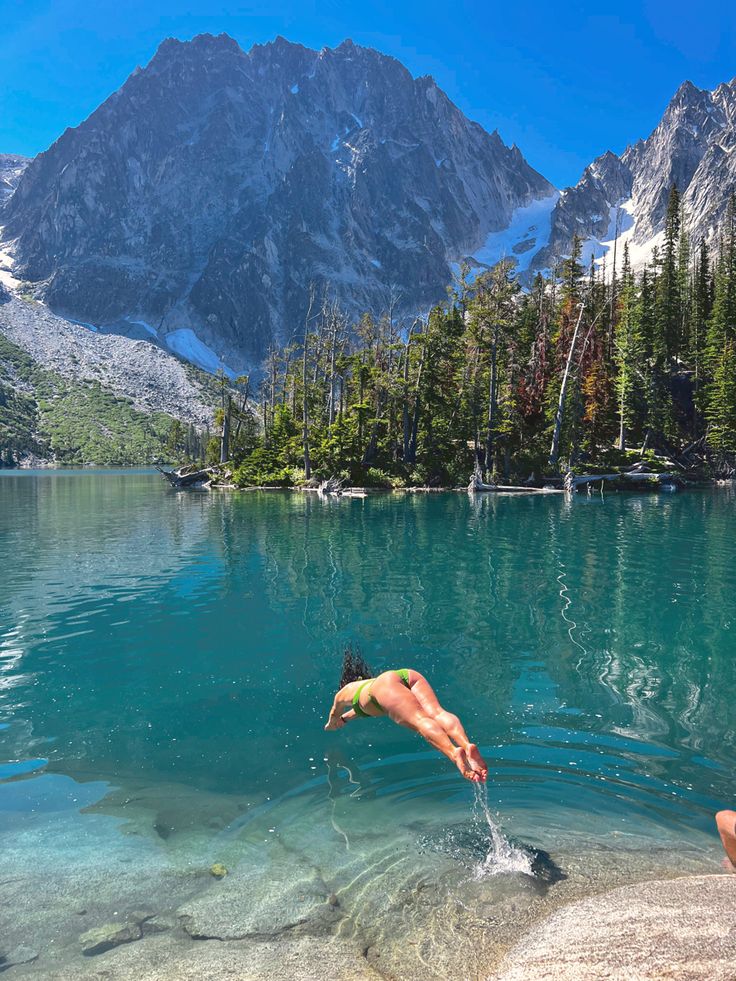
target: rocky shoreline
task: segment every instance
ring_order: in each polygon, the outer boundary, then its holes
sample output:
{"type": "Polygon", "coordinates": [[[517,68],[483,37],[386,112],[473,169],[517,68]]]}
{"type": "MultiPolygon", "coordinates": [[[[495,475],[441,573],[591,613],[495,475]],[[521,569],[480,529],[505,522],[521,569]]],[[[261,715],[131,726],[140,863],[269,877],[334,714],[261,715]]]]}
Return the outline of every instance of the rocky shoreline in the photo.
{"type": "Polygon", "coordinates": [[[685,877],[626,886],[572,904],[554,913],[535,928],[507,955],[500,969],[488,981],[593,981],[597,979],[619,979],[627,981],[654,981],[658,979],[681,979],[685,981],[732,981],[736,975],[736,927],[734,923],[734,906],[736,902],[736,877],[727,874],[685,877]]]}
{"type": "Polygon", "coordinates": [[[232,976],[250,981],[320,981],[327,977],[360,981],[441,981],[460,979],[511,981],[674,978],[725,981],[736,958],[736,930],[732,930],[736,877],[716,874],[720,855],[710,835],[689,844],[669,839],[657,846],[648,838],[549,833],[532,822],[515,819],[515,843],[533,857],[534,874],[489,872],[487,827],[466,817],[451,822],[442,803],[402,814],[389,835],[385,834],[385,803],[377,797],[288,795],[259,806],[248,798],[196,792],[175,784],[134,784],[102,794],[100,783],[71,784],[67,777],[56,777],[73,797],[89,796],[83,811],[56,812],[52,828],[39,816],[2,836],[4,904],[0,914],[0,971],[11,981],[215,981],[232,976]]]}
{"type": "MultiPolygon", "coordinates": [[[[487,981],[673,981],[733,981],[736,961],[736,929],[733,925],[736,879],[729,875],[695,875],[626,885],[573,902],[531,923],[507,952],[479,943],[480,931],[492,932],[498,927],[494,917],[476,919],[468,939],[455,919],[446,930],[436,924],[448,956],[438,956],[437,946],[413,929],[408,905],[399,923],[405,934],[405,957],[352,922],[340,899],[319,876],[304,877],[287,859],[276,877],[272,901],[254,907],[244,901],[252,888],[258,889],[259,870],[240,872],[193,896],[176,910],[158,914],[144,907],[110,919],[79,934],[77,956],[45,956],[31,943],[20,943],[0,954],[0,970],[8,977],[52,981],[217,981],[232,975],[254,981],[322,981],[326,976],[353,981],[404,981],[408,979],[483,978],[487,981]],[[461,946],[462,957],[451,956],[453,945],[461,946]]],[[[171,882],[180,897],[187,887],[171,882]]],[[[87,911],[74,909],[78,920],[87,911]]]]}

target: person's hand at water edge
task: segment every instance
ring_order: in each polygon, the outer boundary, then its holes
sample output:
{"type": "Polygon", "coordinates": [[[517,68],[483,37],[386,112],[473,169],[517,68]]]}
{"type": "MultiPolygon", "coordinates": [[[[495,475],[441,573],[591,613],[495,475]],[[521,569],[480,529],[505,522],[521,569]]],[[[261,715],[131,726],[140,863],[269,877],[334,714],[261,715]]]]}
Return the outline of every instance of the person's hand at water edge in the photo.
{"type": "Polygon", "coordinates": [[[487,778],[488,768],[476,744],[470,742],[459,719],[441,706],[434,691],[425,677],[413,669],[388,670],[374,677],[360,655],[349,648],[345,652],[341,685],[334,698],[325,730],[330,731],[340,728],[349,720],[359,717],[368,718],[386,716],[398,724],[414,730],[455,764],[462,776],[472,782],[484,782],[487,778]]]}

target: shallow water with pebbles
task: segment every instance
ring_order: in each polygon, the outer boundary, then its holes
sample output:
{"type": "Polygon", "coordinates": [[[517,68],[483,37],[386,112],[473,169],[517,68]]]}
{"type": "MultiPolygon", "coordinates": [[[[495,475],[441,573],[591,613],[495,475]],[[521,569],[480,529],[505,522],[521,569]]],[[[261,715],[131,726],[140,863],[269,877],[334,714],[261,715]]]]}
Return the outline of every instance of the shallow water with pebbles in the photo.
{"type": "Polygon", "coordinates": [[[730,699],[736,669],[729,654],[736,569],[730,492],[597,498],[389,495],[339,501],[286,493],[175,493],[147,472],[86,472],[0,475],[0,846],[3,855],[0,966],[10,978],[196,978],[248,971],[248,977],[481,978],[542,915],[576,898],[640,879],[719,869],[711,812],[732,797],[729,770],[736,736],[730,699]],[[458,713],[492,766],[486,796],[409,733],[384,721],[354,724],[336,734],[321,731],[344,645],[357,641],[376,670],[411,665],[430,677],[443,703],[458,713]],[[217,862],[229,872],[220,879],[209,872],[217,862]]]}

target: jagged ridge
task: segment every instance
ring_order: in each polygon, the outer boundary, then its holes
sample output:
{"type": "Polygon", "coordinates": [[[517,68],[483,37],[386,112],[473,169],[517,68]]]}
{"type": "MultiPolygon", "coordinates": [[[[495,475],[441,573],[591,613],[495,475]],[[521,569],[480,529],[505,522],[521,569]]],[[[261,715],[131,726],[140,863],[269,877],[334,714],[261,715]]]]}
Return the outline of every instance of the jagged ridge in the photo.
{"type": "Polygon", "coordinates": [[[481,244],[490,232],[507,226],[515,209],[554,191],[524,160],[520,152],[466,118],[428,76],[415,79],[397,60],[349,42],[317,52],[281,39],[243,51],[231,37],[202,35],[189,42],[165,40],[148,66],[135,72],[92,116],[31,163],[5,209],[6,237],[14,239],[17,275],[43,285],[43,294],[57,310],[94,323],[140,318],[166,331],[190,326],[235,369],[260,359],[272,340],[284,341],[302,322],[310,282],[327,283],[352,312],[384,309],[390,289],[398,285],[405,307],[418,308],[439,300],[450,277],[450,262],[481,244]]]}
{"type": "Polygon", "coordinates": [[[736,187],[736,83],[736,79],[711,91],[701,90],[686,80],[677,91],[658,125],[649,137],[629,146],[620,157],[609,151],[596,159],[585,171],[576,186],[564,190],[552,214],[552,228],[548,246],[537,253],[531,264],[532,270],[551,268],[559,258],[570,253],[573,235],[578,234],[585,240],[583,261],[610,254],[616,232],[616,212],[619,208],[619,242],[628,241],[636,266],[647,260],[662,234],[669,191],[675,183],[681,194],[691,241],[696,244],[702,239],[713,240],[722,222],[730,195],[736,187]]]}

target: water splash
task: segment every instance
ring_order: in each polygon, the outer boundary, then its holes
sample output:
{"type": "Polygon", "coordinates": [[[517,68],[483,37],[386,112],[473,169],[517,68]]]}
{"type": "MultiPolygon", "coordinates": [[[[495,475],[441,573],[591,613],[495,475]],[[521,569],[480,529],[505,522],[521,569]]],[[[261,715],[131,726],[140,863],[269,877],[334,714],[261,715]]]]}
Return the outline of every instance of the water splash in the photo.
{"type": "MultiPolygon", "coordinates": [[[[488,850],[485,858],[476,865],[474,871],[474,878],[482,879],[501,874],[509,874],[520,873],[533,876],[533,859],[529,853],[509,841],[496,822],[489,808],[487,783],[474,783],[473,821],[480,830],[483,824],[487,825],[487,839],[488,850]]],[[[483,828],[484,837],[486,832],[483,828]]]]}

